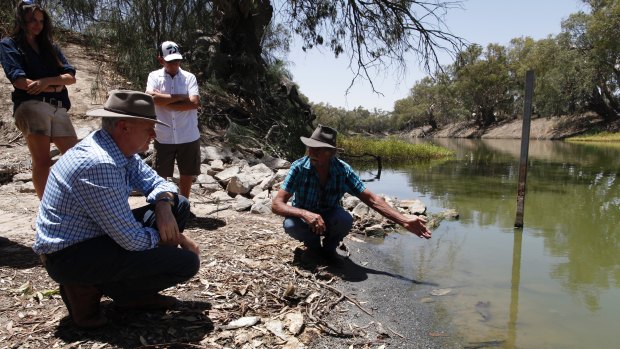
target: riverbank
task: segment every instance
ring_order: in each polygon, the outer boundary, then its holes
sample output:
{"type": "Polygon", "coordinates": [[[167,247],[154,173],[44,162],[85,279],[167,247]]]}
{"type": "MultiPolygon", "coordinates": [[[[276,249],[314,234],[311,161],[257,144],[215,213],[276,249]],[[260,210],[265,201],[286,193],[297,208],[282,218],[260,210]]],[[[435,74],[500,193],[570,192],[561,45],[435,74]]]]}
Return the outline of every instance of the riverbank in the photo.
{"type": "MultiPolygon", "coordinates": [[[[530,139],[549,140],[559,140],[574,136],[580,135],[595,130],[611,132],[616,132],[620,131],[620,120],[611,124],[606,123],[597,115],[593,113],[587,113],[580,115],[569,115],[545,118],[532,118],[530,128],[530,139]]],[[[523,121],[520,119],[514,119],[492,125],[487,128],[481,129],[471,122],[461,122],[448,125],[434,131],[428,126],[417,128],[408,133],[407,136],[414,138],[468,138],[511,139],[520,139],[522,134],[522,125],[523,121]]]]}

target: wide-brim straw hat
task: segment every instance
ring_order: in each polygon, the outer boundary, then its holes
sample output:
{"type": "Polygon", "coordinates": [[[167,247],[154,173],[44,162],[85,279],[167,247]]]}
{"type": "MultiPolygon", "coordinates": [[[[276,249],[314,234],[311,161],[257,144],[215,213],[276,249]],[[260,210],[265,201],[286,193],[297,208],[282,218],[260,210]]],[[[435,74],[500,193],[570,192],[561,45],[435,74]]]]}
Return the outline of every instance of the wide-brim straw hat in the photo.
{"type": "Polygon", "coordinates": [[[300,139],[306,146],[314,148],[331,148],[338,149],[336,146],[337,131],[330,127],[319,124],[310,137],[311,138],[304,137],[300,137],[300,139]]]}
{"type": "Polygon", "coordinates": [[[155,105],[152,96],[143,92],[127,90],[111,90],[107,100],[101,108],[92,109],[87,111],[86,115],[90,116],[101,117],[136,119],[140,119],[154,122],[158,124],[170,127],[169,125],[158,120],[155,113],[155,105]]]}

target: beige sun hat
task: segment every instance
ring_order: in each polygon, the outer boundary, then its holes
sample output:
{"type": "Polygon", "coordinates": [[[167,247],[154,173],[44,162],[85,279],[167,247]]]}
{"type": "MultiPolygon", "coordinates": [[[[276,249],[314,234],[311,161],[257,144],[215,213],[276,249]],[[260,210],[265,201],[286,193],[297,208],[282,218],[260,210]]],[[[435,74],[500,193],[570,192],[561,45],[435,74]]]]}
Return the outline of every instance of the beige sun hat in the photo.
{"type": "Polygon", "coordinates": [[[152,96],[143,92],[127,90],[111,90],[109,96],[102,108],[87,110],[86,116],[121,118],[131,118],[151,121],[169,127],[169,125],[157,120],[155,112],[155,105],[152,96]]]}

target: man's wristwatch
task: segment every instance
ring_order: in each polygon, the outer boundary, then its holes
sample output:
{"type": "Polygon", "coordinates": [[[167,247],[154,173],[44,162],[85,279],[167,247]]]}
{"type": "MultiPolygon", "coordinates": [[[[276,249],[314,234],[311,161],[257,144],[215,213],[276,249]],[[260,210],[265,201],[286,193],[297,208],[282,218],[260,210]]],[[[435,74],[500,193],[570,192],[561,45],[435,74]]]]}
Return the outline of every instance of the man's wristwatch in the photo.
{"type": "Polygon", "coordinates": [[[164,196],[164,197],[157,199],[156,202],[164,202],[168,203],[172,206],[174,206],[174,199],[167,196],[164,196]]]}

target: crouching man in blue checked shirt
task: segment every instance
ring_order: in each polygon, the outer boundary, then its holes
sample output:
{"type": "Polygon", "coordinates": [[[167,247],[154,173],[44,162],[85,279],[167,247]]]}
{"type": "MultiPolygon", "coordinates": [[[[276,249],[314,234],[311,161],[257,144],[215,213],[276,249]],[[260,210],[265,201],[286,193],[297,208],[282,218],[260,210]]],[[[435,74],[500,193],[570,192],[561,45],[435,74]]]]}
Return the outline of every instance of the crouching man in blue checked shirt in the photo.
{"type": "Polygon", "coordinates": [[[153,98],[142,92],[117,90],[112,92],[102,108],[87,111],[87,115],[102,117],[102,129],[91,134],[65,154],[53,167],[49,176],[36,223],[36,238],[33,249],[39,255],[50,277],[60,284],[60,293],[74,323],[79,327],[93,328],[105,325],[107,320],[100,310],[101,295],[108,295],[120,309],[165,309],[174,305],[176,298],[159,294],[162,290],[192,278],[199,270],[199,249],[196,243],[182,233],[190,211],[188,199],[178,195],[176,186],[157,175],[137,154],[146,151],[155,135],[154,123],[169,126],[156,120],[153,98]],[[149,205],[132,210],[128,203],[128,197],[133,189],[142,191],[149,205]]]}

